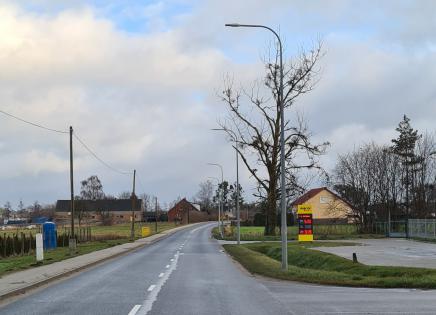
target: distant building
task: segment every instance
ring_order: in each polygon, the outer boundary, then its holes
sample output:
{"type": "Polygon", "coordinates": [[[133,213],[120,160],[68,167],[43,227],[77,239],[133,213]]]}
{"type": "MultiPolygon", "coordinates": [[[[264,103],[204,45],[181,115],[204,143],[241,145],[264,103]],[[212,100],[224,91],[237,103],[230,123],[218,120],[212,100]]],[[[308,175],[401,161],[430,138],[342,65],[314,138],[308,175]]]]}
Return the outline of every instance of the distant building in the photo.
{"type": "Polygon", "coordinates": [[[353,208],[350,204],[335,193],[326,187],[321,187],[310,190],[291,203],[292,211],[294,215],[296,214],[298,205],[305,204],[312,204],[314,223],[352,223],[352,210],[353,208]]]}
{"type": "Polygon", "coordinates": [[[210,218],[205,212],[200,212],[200,205],[188,201],[184,198],[181,200],[168,211],[168,222],[179,222],[182,224],[197,222],[206,221],[210,218]]]}
{"type": "MultiPolygon", "coordinates": [[[[74,200],[75,210],[75,216],[77,216],[80,212],[84,221],[93,222],[98,222],[103,220],[105,216],[114,223],[119,223],[130,222],[130,218],[132,214],[132,199],[102,199],[100,200],[74,200]]],[[[70,214],[71,202],[70,200],[58,200],[56,204],[55,215],[56,221],[66,221],[71,220],[70,214]]],[[[143,221],[143,199],[137,199],[135,203],[135,208],[134,215],[135,221],[143,221]]]]}

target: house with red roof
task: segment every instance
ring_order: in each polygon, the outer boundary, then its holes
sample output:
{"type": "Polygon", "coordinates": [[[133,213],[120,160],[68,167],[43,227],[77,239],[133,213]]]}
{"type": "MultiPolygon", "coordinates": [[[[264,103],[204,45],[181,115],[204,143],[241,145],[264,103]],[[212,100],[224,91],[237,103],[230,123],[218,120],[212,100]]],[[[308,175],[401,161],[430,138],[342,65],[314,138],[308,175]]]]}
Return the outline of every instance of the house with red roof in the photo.
{"type": "Polygon", "coordinates": [[[291,203],[291,209],[295,216],[297,212],[298,205],[307,204],[312,205],[313,217],[314,223],[322,224],[323,223],[352,223],[353,211],[352,212],[353,207],[348,202],[326,187],[322,187],[316,188],[310,190],[291,203]]]}

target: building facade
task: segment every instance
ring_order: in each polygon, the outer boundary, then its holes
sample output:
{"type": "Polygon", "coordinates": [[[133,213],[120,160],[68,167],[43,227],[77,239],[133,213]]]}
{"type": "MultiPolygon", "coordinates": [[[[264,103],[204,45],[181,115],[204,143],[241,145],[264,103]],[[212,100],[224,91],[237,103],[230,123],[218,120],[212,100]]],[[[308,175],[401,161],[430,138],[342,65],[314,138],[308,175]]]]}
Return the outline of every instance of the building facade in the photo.
{"type": "Polygon", "coordinates": [[[168,212],[168,222],[174,222],[182,224],[192,223],[197,222],[208,221],[210,216],[206,213],[200,211],[200,207],[198,204],[192,203],[183,198],[171,208],[168,212]]]}
{"type": "MultiPolygon", "coordinates": [[[[100,200],[75,200],[74,204],[75,206],[75,214],[76,220],[80,220],[85,223],[96,223],[106,221],[113,223],[123,223],[130,222],[132,215],[132,199],[102,199],[100,200]]],[[[71,219],[71,200],[58,200],[56,204],[55,215],[55,220],[58,222],[64,222],[68,223],[71,219]]],[[[143,199],[136,199],[135,203],[134,218],[135,221],[143,221],[143,199]]]]}
{"type": "Polygon", "coordinates": [[[307,204],[312,205],[314,223],[352,223],[352,206],[335,193],[326,187],[321,187],[319,188],[311,189],[294,201],[291,205],[292,213],[296,216],[298,205],[307,204]]]}

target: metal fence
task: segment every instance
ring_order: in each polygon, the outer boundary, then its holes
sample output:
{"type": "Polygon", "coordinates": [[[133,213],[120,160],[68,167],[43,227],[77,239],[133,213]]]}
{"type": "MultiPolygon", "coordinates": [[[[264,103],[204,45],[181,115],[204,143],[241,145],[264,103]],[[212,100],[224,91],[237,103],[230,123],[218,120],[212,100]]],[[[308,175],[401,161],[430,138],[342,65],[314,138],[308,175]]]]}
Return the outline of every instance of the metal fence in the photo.
{"type": "Polygon", "coordinates": [[[409,219],[408,222],[408,231],[409,237],[413,238],[436,239],[436,219],[409,219]]]}

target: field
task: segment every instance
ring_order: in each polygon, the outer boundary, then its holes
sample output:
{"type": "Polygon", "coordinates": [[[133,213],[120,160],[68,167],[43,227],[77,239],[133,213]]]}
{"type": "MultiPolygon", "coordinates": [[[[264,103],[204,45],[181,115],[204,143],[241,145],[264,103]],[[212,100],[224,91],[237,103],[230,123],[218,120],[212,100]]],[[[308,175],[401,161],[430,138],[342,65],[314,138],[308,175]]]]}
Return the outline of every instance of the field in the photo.
{"type": "Polygon", "coordinates": [[[353,262],[347,259],[331,254],[309,249],[314,246],[334,246],[355,245],[350,243],[328,242],[330,243],[315,242],[304,246],[295,242],[288,245],[288,258],[289,266],[287,271],[281,271],[281,248],[279,243],[255,243],[240,245],[223,245],[227,252],[250,272],[274,278],[322,284],[365,287],[396,288],[413,288],[436,289],[436,270],[432,269],[401,267],[369,266],[353,262]]]}
{"type": "MultiPolygon", "coordinates": [[[[108,226],[91,226],[91,235],[99,236],[108,235],[115,235],[122,238],[125,237],[127,238],[130,237],[130,230],[131,228],[130,223],[125,223],[123,224],[119,224],[108,226]]],[[[39,226],[31,229],[21,227],[17,227],[3,230],[0,230],[0,235],[10,235],[10,236],[23,233],[27,235],[31,234],[34,235],[42,231],[39,226]]],[[[145,223],[135,222],[135,237],[140,239],[141,235],[141,230],[142,226],[146,226],[150,227],[152,234],[156,233],[155,228],[155,223],[145,223]]],[[[162,222],[158,222],[158,232],[161,231],[167,230],[175,226],[174,223],[162,222]]],[[[59,225],[57,228],[57,234],[65,233],[69,233],[69,226],[59,225]]],[[[76,224],[76,230],[78,227],[76,224]]]]}

